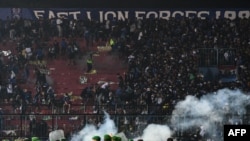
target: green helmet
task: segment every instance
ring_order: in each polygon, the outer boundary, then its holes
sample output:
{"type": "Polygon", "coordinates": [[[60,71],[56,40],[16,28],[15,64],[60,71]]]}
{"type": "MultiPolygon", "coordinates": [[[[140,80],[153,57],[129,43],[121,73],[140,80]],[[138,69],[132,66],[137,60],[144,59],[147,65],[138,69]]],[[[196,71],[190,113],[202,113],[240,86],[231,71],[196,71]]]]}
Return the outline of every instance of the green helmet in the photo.
{"type": "Polygon", "coordinates": [[[105,134],[104,137],[104,141],[111,141],[111,136],[107,134],[105,134]]]}
{"type": "Polygon", "coordinates": [[[92,139],[96,141],[101,141],[101,140],[100,136],[93,136],[92,139]]]}

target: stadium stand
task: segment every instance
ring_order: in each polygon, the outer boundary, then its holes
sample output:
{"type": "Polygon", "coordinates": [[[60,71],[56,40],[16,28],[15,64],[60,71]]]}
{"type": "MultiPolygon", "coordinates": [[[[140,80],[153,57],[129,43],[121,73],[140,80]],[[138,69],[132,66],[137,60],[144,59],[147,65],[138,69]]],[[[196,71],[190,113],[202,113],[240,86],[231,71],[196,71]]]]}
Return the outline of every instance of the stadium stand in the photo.
{"type": "Polygon", "coordinates": [[[34,135],[44,139],[45,134],[54,129],[63,129],[67,137],[78,131],[87,123],[98,124],[102,118],[103,110],[115,115],[116,122],[120,124],[120,129],[133,138],[138,128],[134,122],[137,115],[148,115],[144,125],[151,123],[161,123],[166,121],[165,116],[171,114],[175,105],[189,95],[200,97],[205,94],[213,92],[223,88],[240,89],[246,93],[250,91],[249,58],[250,44],[248,36],[249,24],[249,19],[239,19],[231,20],[225,19],[213,20],[209,19],[203,20],[196,18],[172,18],[168,20],[156,19],[114,21],[110,22],[107,28],[104,23],[99,23],[94,21],[82,20],[75,21],[76,29],[72,29],[70,22],[65,18],[61,29],[52,24],[54,19],[42,19],[35,21],[24,19],[10,19],[9,22],[2,21],[1,25],[8,24],[8,29],[1,29],[1,52],[0,69],[1,107],[0,128],[3,132],[2,136],[14,138],[20,135],[29,137],[34,135]],[[84,73],[86,56],[93,56],[95,65],[93,74],[84,73]],[[97,46],[103,45],[110,46],[110,40],[114,40],[108,51],[98,50],[97,46]],[[88,83],[80,84],[80,76],[86,77],[88,83]],[[34,127],[31,121],[35,122],[34,127]],[[70,109],[65,110],[65,106],[70,109]]]}

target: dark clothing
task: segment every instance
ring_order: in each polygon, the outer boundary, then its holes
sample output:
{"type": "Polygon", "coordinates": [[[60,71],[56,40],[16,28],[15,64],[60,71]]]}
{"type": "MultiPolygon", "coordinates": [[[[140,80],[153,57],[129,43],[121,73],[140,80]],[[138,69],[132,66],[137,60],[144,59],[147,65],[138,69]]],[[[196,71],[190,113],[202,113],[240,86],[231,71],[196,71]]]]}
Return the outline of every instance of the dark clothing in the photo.
{"type": "Polygon", "coordinates": [[[70,97],[69,95],[65,95],[63,101],[64,99],[64,103],[68,105],[69,104],[71,104],[70,97]]]}
{"type": "Polygon", "coordinates": [[[4,111],[0,110],[0,131],[4,129],[3,125],[4,121],[3,112],[4,111]]]}
{"type": "Polygon", "coordinates": [[[30,121],[30,133],[32,136],[36,136],[37,134],[36,130],[37,132],[37,123],[35,119],[34,119],[30,121]]]}
{"type": "Polygon", "coordinates": [[[48,127],[47,123],[43,120],[38,124],[38,128],[40,131],[38,133],[38,137],[43,137],[47,135],[48,135],[48,127]]]}
{"type": "Polygon", "coordinates": [[[120,88],[123,88],[124,86],[124,82],[123,78],[119,73],[118,75],[118,83],[120,84],[118,84],[120,88]]]}

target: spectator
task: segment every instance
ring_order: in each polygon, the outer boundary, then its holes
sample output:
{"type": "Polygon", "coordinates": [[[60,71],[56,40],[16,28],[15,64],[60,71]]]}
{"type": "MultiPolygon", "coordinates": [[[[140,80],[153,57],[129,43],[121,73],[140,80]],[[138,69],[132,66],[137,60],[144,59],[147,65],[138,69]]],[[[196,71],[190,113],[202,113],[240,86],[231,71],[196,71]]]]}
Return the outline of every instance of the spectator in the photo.
{"type": "Polygon", "coordinates": [[[57,58],[60,53],[60,46],[58,41],[56,40],[54,40],[53,43],[53,45],[52,45],[54,49],[55,53],[55,58],[57,58]]]}
{"type": "Polygon", "coordinates": [[[53,104],[55,101],[55,92],[53,88],[51,87],[53,86],[49,86],[46,91],[47,98],[46,99],[46,100],[48,104],[49,109],[53,104]]]}
{"type": "Polygon", "coordinates": [[[56,21],[58,37],[62,37],[63,35],[63,27],[62,29],[63,22],[62,18],[57,18],[56,21]]]}
{"type": "Polygon", "coordinates": [[[124,80],[120,73],[117,73],[118,82],[118,86],[121,88],[125,87],[124,86],[124,80]]]}
{"type": "Polygon", "coordinates": [[[0,110],[0,131],[4,130],[4,124],[3,126],[4,120],[4,113],[1,107],[0,110]]]}
{"type": "Polygon", "coordinates": [[[30,127],[29,125],[30,129],[30,132],[31,136],[37,136],[37,131],[36,133],[37,129],[37,123],[35,118],[32,118],[32,120],[30,120],[30,125],[29,123],[30,127]]]}
{"type": "Polygon", "coordinates": [[[73,44],[70,43],[68,46],[68,51],[67,49],[69,62],[68,65],[76,65],[76,60],[75,62],[76,54],[77,50],[76,49],[73,45],[73,44]]]}
{"type": "Polygon", "coordinates": [[[71,99],[68,93],[65,93],[64,95],[63,102],[64,100],[63,108],[63,112],[64,114],[66,110],[68,114],[70,113],[71,103],[71,99]]]}
{"type": "MultiPolygon", "coordinates": [[[[212,92],[225,87],[235,88],[239,88],[249,93],[250,78],[249,77],[249,54],[249,42],[248,35],[245,29],[248,29],[249,20],[245,19],[240,19],[230,20],[225,19],[201,20],[197,18],[170,18],[169,20],[159,19],[126,20],[124,21],[108,20],[101,23],[91,21],[80,20],[74,22],[75,26],[74,35],[80,36],[84,36],[87,46],[90,47],[95,37],[105,41],[111,36],[115,45],[121,47],[120,52],[125,57],[128,62],[128,70],[126,71],[123,79],[117,74],[119,86],[114,97],[108,83],[105,83],[96,90],[95,94],[98,98],[99,104],[109,102],[119,104],[119,108],[126,107],[126,114],[165,114],[172,113],[175,104],[189,95],[193,95],[199,97],[207,93],[212,92]],[[237,74],[238,82],[222,83],[215,79],[207,80],[209,77],[199,73],[199,65],[202,64],[206,66],[216,65],[215,50],[219,50],[219,58],[222,58],[226,64],[232,64],[232,60],[237,56],[236,60],[237,74]],[[137,108],[130,108],[130,105],[142,105],[137,108]],[[235,48],[237,49],[237,55],[230,51],[235,48]],[[207,50],[202,52],[200,48],[207,50]],[[227,35],[222,37],[221,33],[227,35]],[[119,96],[119,100],[115,99],[119,96]]],[[[9,56],[7,65],[1,62],[1,95],[10,91],[9,102],[13,97],[13,105],[17,113],[22,103],[23,95],[19,92],[16,93],[15,88],[18,84],[17,78],[19,75],[18,71],[26,61],[31,58],[25,57],[28,53],[25,46],[31,47],[31,41],[36,40],[40,43],[40,39],[36,37],[38,29],[42,27],[35,22],[30,22],[31,26],[24,27],[34,31],[31,33],[25,31],[26,36],[31,38],[22,38],[17,49],[20,56],[18,58],[14,56],[9,56]]],[[[23,19],[17,19],[13,20],[7,20],[6,24],[7,34],[10,35],[11,40],[16,40],[21,34],[17,27],[22,27],[22,24],[17,26],[17,20],[23,19]]],[[[46,98],[47,92],[41,88],[45,82],[45,75],[39,74],[41,69],[37,67],[36,71],[38,91],[34,98],[40,104],[42,97],[42,92],[46,98]]],[[[66,49],[69,45],[65,36],[60,43],[53,39],[53,45],[58,55],[60,48],[62,54],[66,54],[66,49]]],[[[61,30],[67,34],[67,21],[65,20],[60,23],[65,22],[61,30]]],[[[43,53],[43,49],[38,45],[38,51],[35,55],[43,53]]],[[[54,99],[53,93],[50,98],[48,94],[49,99],[54,99]]],[[[61,31],[58,35],[63,36],[61,31]]],[[[95,105],[96,110],[100,107],[95,105]]],[[[53,25],[57,21],[54,19],[53,25]]],[[[34,48],[29,48],[30,52],[34,48]]],[[[25,100],[27,98],[25,93],[25,100]]]]}
{"type": "Polygon", "coordinates": [[[47,55],[49,59],[55,59],[57,55],[56,53],[56,49],[55,46],[51,45],[50,44],[48,51],[48,55],[47,55]]]}
{"type": "Polygon", "coordinates": [[[83,104],[85,101],[87,102],[90,98],[93,98],[94,92],[94,90],[92,89],[94,89],[92,85],[90,85],[86,87],[82,90],[80,97],[81,96],[83,104]]]}
{"type": "Polygon", "coordinates": [[[41,109],[42,98],[41,91],[37,91],[37,92],[33,98],[32,104],[35,108],[35,113],[39,113],[39,112],[41,109]]]}
{"type": "Polygon", "coordinates": [[[42,120],[38,123],[38,127],[39,131],[37,136],[40,138],[44,138],[46,136],[43,136],[48,134],[48,126],[46,122],[47,121],[42,120]]]}
{"type": "Polygon", "coordinates": [[[67,50],[68,46],[68,44],[65,38],[63,38],[60,43],[60,45],[61,49],[60,47],[61,54],[62,56],[66,55],[67,50]]]}

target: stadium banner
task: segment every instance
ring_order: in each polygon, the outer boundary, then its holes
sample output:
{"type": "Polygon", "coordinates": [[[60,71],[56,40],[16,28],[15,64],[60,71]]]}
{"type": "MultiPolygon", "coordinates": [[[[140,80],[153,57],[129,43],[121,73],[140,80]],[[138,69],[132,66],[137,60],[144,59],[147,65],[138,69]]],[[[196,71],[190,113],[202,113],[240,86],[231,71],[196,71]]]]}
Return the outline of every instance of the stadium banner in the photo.
{"type": "Polygon", "coordinates": [[[132,19],[150,19],[148,18],[165,19],[183,17],[191,18],[193,17],[197,17],[201,19],[205,19],[209,18],[213,19],[226,18],[232,20],[239,18],[250,18],[250,13],[249,9],[165,9],[159,8],[161,9],[152,8],[154,9],[148,8],[127,8],[129,9],[123,8],[119,9],[109,8],[55,8],[0,8],[0,18],[4,20],[8,18],[21,17],[26,19],[53,18],[58,18],[62,17],[70,19],[89,19],[98,21],[102,22],[108,19],[110,20],[114,18],[119,20],[132,19]]]}

